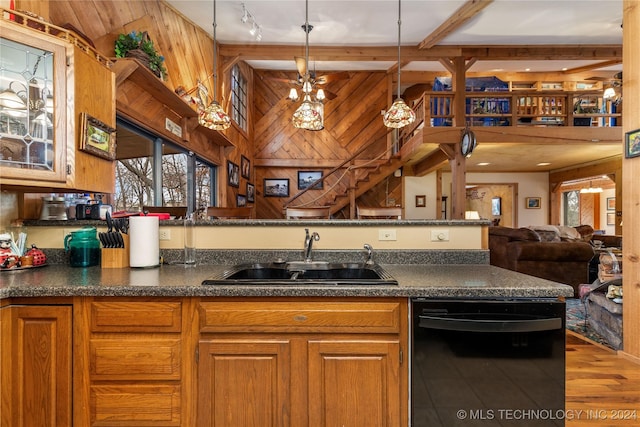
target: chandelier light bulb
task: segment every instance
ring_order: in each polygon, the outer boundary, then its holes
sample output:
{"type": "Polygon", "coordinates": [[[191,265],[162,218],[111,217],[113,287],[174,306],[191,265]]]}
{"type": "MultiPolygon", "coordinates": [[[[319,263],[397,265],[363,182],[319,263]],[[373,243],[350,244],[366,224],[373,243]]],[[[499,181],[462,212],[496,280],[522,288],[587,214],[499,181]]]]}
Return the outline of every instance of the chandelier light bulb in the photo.
{"type": "Polygon", "coordinates": [[[288,98],[293,101],[297,101],[299,97],[296,89],[295,88],[291,88],[289,94],[288,98]]]}
{"type": "Polygon", "coordinates": [[[326,97],[324,90],[321,88],[317,90],[316,99],[318,99],[320,101],[324,100],[326,97]]]}

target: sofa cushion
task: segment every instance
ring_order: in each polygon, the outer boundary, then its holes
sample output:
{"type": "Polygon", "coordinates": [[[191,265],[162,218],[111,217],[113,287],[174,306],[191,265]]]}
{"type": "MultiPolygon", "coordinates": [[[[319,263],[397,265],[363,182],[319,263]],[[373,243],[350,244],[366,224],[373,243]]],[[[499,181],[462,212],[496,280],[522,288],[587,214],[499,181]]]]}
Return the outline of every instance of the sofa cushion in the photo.
{"type": "Polygon", "coordinates": [[[489,227],[489,234],[495,236],[506,237],[510,241],[529,241],[540,242],[540,236],[534,231],[530,229],[526,228],[521,228],[515,229],[510,227],[498,226],[489,227]]]}
{"type": "Polygon", "coordinates": [[[557,227],[550,225],[539,225],[537,226],[531,226],[527,227],[535,232],[539,235],[542,242],[557,242],[561,241],[561,237],[557,227]]]}
{"type": "Polygon", "coordinates": [[[584,241],[581,235],[575,227],[567,226],[557,226],[560,237],[562,241],[584,241]]]}
{"type": "Polygon", "coordinates": [[[586,264],[594,255],[594,251],[591,245],[580,242],[574,244],[569,242],[560,244],[543,242],[536,244],[534,243],[524,242],[517,245],[513,245],[509,249],[512,253],[513,257],[521,261],[526,260],[533,260],[543,262],[570,262],[581,261],[585,263],[585,272],[586,270],[586,264]]]}

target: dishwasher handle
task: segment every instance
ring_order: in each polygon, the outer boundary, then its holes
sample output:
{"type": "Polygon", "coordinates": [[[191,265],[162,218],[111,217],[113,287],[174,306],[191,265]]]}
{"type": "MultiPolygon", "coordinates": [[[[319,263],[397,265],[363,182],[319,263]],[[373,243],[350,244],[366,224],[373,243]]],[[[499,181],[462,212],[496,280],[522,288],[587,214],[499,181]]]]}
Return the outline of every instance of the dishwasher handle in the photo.
{"type": "Polygon", "coordinates": [[[504,319],[479,319],[459,317],[438,316],[430,315],[419,315],[419,325],[421,328],[467,332],[498,332],[502,333],[517,332],[533,332],[559,330],[563,328],[563,319],[558,317],[544,318],[504,319]]]}

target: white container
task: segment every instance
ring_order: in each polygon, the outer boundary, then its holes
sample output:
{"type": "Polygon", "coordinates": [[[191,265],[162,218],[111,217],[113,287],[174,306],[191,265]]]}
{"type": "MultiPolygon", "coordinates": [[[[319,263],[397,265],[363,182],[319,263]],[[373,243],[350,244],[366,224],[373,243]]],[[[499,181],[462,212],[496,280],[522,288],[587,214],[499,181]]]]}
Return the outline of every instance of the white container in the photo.
{"type": "Polygon", "coordinates": [[[134,216],[129,217],[130,257],[130,267],[158,267],[160,262],[159,247],[159,218],[156,216],[134,216]]]}

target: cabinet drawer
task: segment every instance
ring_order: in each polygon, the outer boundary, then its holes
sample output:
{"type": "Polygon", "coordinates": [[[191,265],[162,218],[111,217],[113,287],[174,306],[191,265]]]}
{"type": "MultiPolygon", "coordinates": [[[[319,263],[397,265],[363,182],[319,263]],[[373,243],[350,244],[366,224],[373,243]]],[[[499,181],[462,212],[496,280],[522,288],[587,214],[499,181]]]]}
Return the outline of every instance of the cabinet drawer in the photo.
{"type": "Polygon", "coordinates": [[[95,386],[91,387],[90,399],[91,411],[91,427],[98,427],[113,426],[126,427],[155,426],[180,426],[180,406],[181,394],[179,385],[136,385],[131,385],[95,386]]]}
{"type": "Polygon", "coordinates": [[[90,372],[92,381],[99,380],[176,380],[180,379],[181,357],[180,339],[149,339],[136,336],[124,336],[117,339],[92,339],[90,346],[90,372]]]}
{"type": "Polygon", "coordinates": [[[91,332],[181,332],[181,301],[92,301],[91,306],[91,332]]]}
{"type": "Polygon", "coordinates": [[[200,303],[201,332],[261,331],[266,332],[307,332],[398,333],[400,321],[400,302],[328,302],[324,301],[310,302],[267,302],[263,301],[235,302],[212,301],[200,303]]]}

